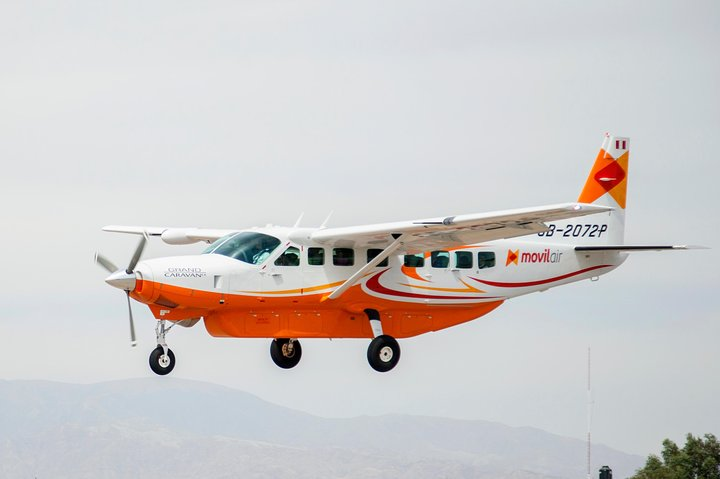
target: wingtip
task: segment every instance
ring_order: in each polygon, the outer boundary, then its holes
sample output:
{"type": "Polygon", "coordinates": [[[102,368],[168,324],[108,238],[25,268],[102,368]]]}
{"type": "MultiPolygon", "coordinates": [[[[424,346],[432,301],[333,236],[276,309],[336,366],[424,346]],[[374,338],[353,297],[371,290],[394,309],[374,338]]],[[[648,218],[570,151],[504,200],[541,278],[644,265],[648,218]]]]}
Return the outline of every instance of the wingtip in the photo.
{"type": "Polygon", "coordinates": [[[571,209],[578,211],[589,211],[602,212],[611,211],[615,209],[611,206],[600,205],[587,203],[578,202],[571,204],[571,209]]]}

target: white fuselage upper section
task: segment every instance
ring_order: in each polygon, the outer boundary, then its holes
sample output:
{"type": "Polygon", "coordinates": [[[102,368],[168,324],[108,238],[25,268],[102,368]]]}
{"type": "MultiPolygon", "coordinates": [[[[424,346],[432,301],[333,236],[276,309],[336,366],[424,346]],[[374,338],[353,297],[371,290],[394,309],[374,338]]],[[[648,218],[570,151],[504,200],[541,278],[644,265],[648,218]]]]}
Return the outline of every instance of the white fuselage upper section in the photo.
{"type": "MultiPolygon", "coordinates": [[[[387,260],[374,267],[355,283],[367,295],[385,300],[432,304],[465,304],[506,299],[605,274],[621,264],[627,256],[614,252],[576,252],[573,245],[543,241],[529,237],[524,240],[502,240],[415,255],[392,254],[387,260]]],[[[136,269],[140,279],[191,290],[229,295],[264,296],[279,298],[313,294],[329,294],[366,265],[378,249],[329,246],[317,243],[300,244],[291,240],[293,230],[286,228],[267,228],[256,230],[277,238],[280,243],[256,265],[220,254],[207,254],[159,258],[140,262],[136,269]]]]}

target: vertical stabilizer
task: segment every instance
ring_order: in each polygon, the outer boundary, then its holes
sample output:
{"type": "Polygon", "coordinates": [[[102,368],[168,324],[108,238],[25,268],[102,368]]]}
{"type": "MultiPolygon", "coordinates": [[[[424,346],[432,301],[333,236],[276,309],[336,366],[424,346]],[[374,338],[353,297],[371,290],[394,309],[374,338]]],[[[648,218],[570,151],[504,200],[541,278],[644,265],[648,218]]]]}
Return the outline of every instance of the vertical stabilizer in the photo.
{"type": "Polygon", "coordinates": [[[629,150],[629,138],[606,135],[605,139],[579,198],[579,202],[597,204],[622,209],[626,209],[626,203],[629,150]]]}
{"type": "Polygon", "coordinates": [[[619,137],[606,134],[604,141],[578,200],[580,202],[612,207],[616,209],[609,214],[608,235],[603,244],[624,244],[625,213],[627,198],[627,191],[630,141],[628,137],[619,137]]]}
{"type": "Polygon", "coordinates": [[[602,145],[578,199],[578,202],[613,207],[611,212],[550,224],[551,230],[544,235],[545,241],[583,245],[624,245],[625,210],[627,201],[627,193],[629,150],[629,137],[618,137],[606,134],[602,145]]]}

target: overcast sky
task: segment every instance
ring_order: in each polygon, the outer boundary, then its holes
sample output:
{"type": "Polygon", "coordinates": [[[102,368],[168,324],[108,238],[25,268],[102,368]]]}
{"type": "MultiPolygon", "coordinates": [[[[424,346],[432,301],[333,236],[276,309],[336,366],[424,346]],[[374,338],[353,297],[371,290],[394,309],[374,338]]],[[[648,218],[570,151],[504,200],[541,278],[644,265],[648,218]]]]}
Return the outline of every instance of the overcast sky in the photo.
{"type": "MultiPolygon", "coordinates": [[[[271,401],[324,416],[406,413],[492,420],[582,438],[585,433],[586,350],[592,345],[595,398],[594,440],[641,455],[658,449],[665,436],[682,442],[686,432],[720,434],[720,318],[716,295],[720,280],[719,215],[715,208],[720,144],[720,4],[714,1],[679,2],[292,1],[0,2],[0,111],[2,298],[0,378],[92,382],[151,376],[146,357],[154,347],[154,320],[145,306],[134,303],[139,347],[130,349],[124,295],[103,283],[105,272],[91,263],[96,249],[122,264],[128,261],[138,239],[99,231],[106,224],[240,228],[269,223],[290,224],[305,211],[304,226],[319,225],[331,209],[333,227],[575,201],[606,131],[632,137],[626,240],[637,243],[692,243],[714,248],[703,251],[638,254],[598,283],[584,282],[513,300],[484,318],[455,328],[402,341],[403,358],[391,374],[375,374],[366,363],[367,340],[305,340],[301,365],[290,371],[279,370],[269,359],[269,340],[211,339],[201,326],[168,335],[177,357],[176,377],[215,382],[248,391],[271,401]]],[[[175,247],[152,241],[145,257],[198,252],[203,246],[175,247]]]]}

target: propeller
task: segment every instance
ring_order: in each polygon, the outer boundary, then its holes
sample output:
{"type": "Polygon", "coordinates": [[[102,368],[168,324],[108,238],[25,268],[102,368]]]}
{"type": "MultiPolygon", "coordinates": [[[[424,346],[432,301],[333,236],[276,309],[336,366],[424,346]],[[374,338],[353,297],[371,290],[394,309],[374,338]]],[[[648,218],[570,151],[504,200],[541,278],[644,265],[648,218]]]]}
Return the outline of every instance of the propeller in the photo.
{"type": "Polygon", "coordinates": [[[117,266],[110,260],[101,254],[97,252],[95,254],[95,263],[106,269],[109,273],[113,273],[118,270],[117,266]]]}
{"type": "Polygon", "coordinates": [[[94,259],[96,264],[107,270],[110,274],[105,281],[109,284],[125,291],[127,300],[130,329],[131,347],[135,347],[137,343],[134,325],[134,320],[131,306],[130,293],[135,288],[136,280],[136,276],[134,270],[138,263],[143,253],[147,240],[147,234],[144,232],[132,256],[127,268],[123,269],[118,268],[111,260],[101,254],[96,252],[94,259]]]}
{"type": "Polygon", "coordinates": [[[126,295],[128,307],[129,321],[130,325],[130,329],[131,347],[135,347],[137,344],[132,311],[130,297],[130,292],[126,290],[126,295]]]}

